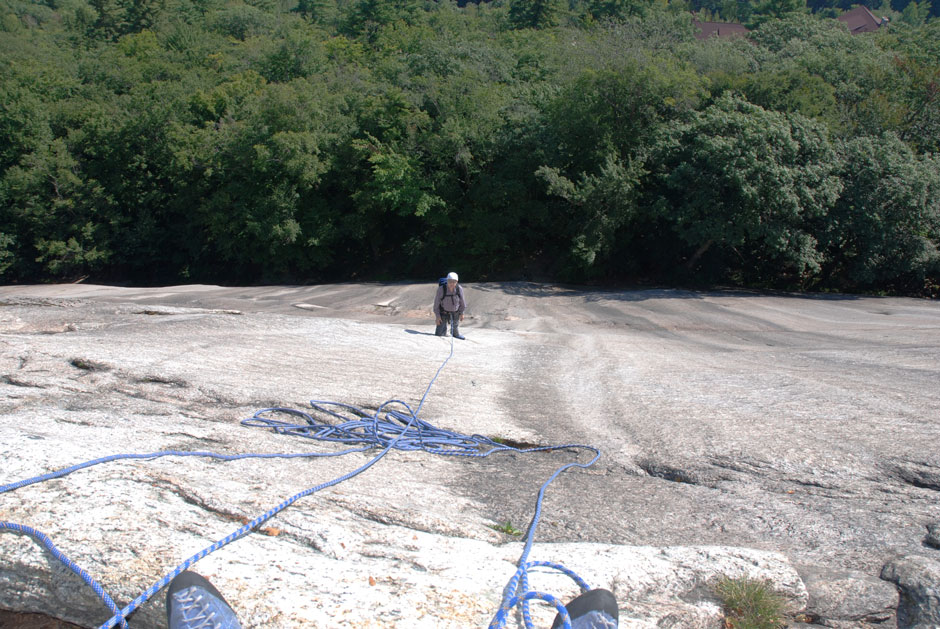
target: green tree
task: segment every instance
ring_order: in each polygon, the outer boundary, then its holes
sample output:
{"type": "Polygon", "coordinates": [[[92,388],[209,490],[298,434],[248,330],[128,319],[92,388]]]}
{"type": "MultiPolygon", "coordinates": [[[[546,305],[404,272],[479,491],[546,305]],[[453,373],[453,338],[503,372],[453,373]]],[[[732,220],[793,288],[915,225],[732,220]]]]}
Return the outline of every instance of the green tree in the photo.
{"type": "Polygon", "coordinates": [[[210,23],[214,29],[221,34],[243,41],[248,38],[268,32],[273,28],[275,21],[274,16],[254,6],[241,4],[237,4],[217,11],[211,16],[210,23]]]}
{"type": "Polygon", "coordinates": [[[914,28],[899,23],[879,34],[879,40],[886,49],[886,54],[891,56],[890,71],[886,76],[885,84],[881,93],[894,105],[893,126],[887,127],[919,152],[940,152],[940,68],[940,20],[933,20],[923,26],[914,28]]]}
{"type": "Polygon", "coordinates": [[[560,174],[558,169],[543,166],[536,172],[547,184],[549,194],[560,196],[576,211],[570,213],[567,231],[573,234],[569,253],[581,271],[586,271],[605,258],[613,248],[618,230],[628,223],[635,213],[638,184],[643,171],[637,162],[624,164],[616,154],[609,154],[597,174],[584,174],[576,184],[560,174]]]}
{"type": "Polygon", "coordinates": [[[641,54],[622,56],[603,70],[586,69],[546,105],[549,126],[547,142],[555,146],[550,165],[560,167],[564,173],[575,174],[598,171],[599,166],[606,163],[611,152],[627,160],[640,155],[647,149],[661,122],[675,118],[695,108],[704,94],[701,79],[694,74],[690,67],[671,58],[654,58],[641,54]]]}
{"type": "Polygon", "coordinates": [[[333,22],[336,18],[338,14],[338,10],[336,0],[298,0],[298,5],[292,10],[298,13],[307,20],[311,22],[324,25],[333,22]]]}
{"type": "Polygon", "coordinates": [[[892,61],[896,71],[891,77],[889,89],[885,90],[886,96],[890,93],[895,117],[891,120],[894,124],[888,128],[896,131],[902,139],[922,152],[940,152],[940,61],[932,63],[921,63],[914,59],[898,56],[892,61]]]}
{"type": "Polygon", "coordinates": [[[765,21],[756,29],[751,32],[750,39],[762,49],[775,54],[766,60],[770,62],[786,60],[817,51],[824,51],[829,54],[835,54],[839,51],[853,51],[851,36],[840,22],[833,20],[822,20],[803,13],[788,14],[781,19],[765,21]]]}
{"type": "Polygon", "coordinates": [[[794,14],[802,14],[807,13],[806,0],[764,0],[757,8],[751,17],[752,24],[759,24],[765,21],[769,18],[779,19],[794,14]]]}
{"type": "Polygon", "coordinates": [[[689,248],[687,262],[691,269],[710,253],[721,277],[752,282],[804,284],[818,274],[823,258],[815,236],[816,226],[839,197],[840,184],[835,172],[838,163],[823,127],[801,116],[770,112],[728,93],[688,121],[674,124],[669,130],[654,161],[656,175],[662,187],[657,211],[689,248]]]}
{"type": "Polygon", "coordinates": [[[127,32],[134,33],[153,28],[156,24],[165,8],[165,0],[130,0],[126,6],[127,32]]]}
{"type": "Polygon", "coordinates": [[[11,235],[0,232],[0,277],[3,277],[7,270],[16,262],[16,252],[15,248],[16,242],[15,238],[11,235]]]}
{"type": "Polygon", "coordinates": [[[88,0],[95,13],[95,20],[92,26],[94,36],[109,40],[116,40],[119,36],[127,31],[127,18],[125,6],[117,0],[88,0]]]}
{"type": "Polygon", "coordinates": [[[824,98],[824,83],[830,85],[835,107],[827,107],[826,120],[835,134],[844,137],[856,135],[877,135],[888,129],[898,130],[903,123],[904,107],[901,94],[896,86],[898,79],[894,61],[895,55],[880,48],[877,38],[852,36],[836,20],[818,20],[809,16],[793,16],[785,19],[768,22],[752,33],[752,38],[760,48],[761,70],[767,72],[792,72],[801,70],[813,78],[817,85],[813,89],[824,98]]]}
{"type": "Polygon", "coordinates": [[[542,142],[546,147],[537,175],[547,194],[558,199],[552,206],[553,236],[560,239],[568,258],[561,264],[572,273],[572,278],[601,274],[617,244],[619,232],[629,225],[636,213],[636,202],[645,159],[651,150],[662,125],[693,110],[703,96],[701,80],[688,67],[671,59],[648,58],[641,53],[629,53],[605,62],[609,66],[600,70],[585,70],[547,104],[542,142]]]}
{"type": "Polygon", "coordinates": [[[750,23],[754,14],[757,9],[756,5],[750,2],[742,2],[738,0],[721,0],[719,11],[723,21],[741,23],[750,23]]]}
{"type": "Polygon", "coordinates": [[[901,140],[889,133],[877,138],[861,137],[845,141],[840,148],[843,166],[840,173],[845,188],[828,219],[827,248],[830,261],[828,265],[829,281],[841,288],[870,290],[889,288],[900,292],[919,293],[929,284],[940,284],[940,161],[935,155],[918,156],[901,140]]]}
{"type": "MultiPolygon", "coordinates": [[[[933,172],[940,134],[940,106],[937,95],[940,21],[914,27],[899,20],[872,36],[851,37],[840,23],[790,11],[792,2],[738,4],[739,20],[756,8],[768,14],[749,40],[695,40],[690,9],[726,10],[719,0],[507,0],[463,6],[456,2],[348,0],[7,0],[0,12],[0,266],[4,280],[42,280],[96,273],[128,281],[280,281],[424,275],[430,266],[463,263],[493,277],[530,273],[571,280],[648,272],[651,279],[672,278],[671,265],[687,263],[709,279],[810,285],[820,264],[834,286],[913,291],[918,281],[930,282],[932,227],[933,172]],[[833,169],[856,189],[842,196],[831,220],[833,169]],[[853,167],[828,152],[824,123],[853,167]],[[884,190],[868,189],[854,171],[888,182],[884,190]],[[862,138],[877,138],[889,148],[865,147],[862,138]]],[[[835,11],[836,0],[811,0],[815,6],[835,11]]]]}
{"type": "Polygon", "coordinates": [[[589,15],[596,20],[621,20],[628,17],[642,15],[647,7],[649,3],[632,0],[588,0],[586,9],[589,15]]]}
{"type": "Polygon", "coordinates": [[[410,23],[416,20],[421,10],[417,0],[357,0],[349,6],[345,17],[343,29],[347,34],[364,37],[368,42],[374,42],[381,29],[399,20],[410,23]]]}
{"type": "Polygon", "coordinates": [[[123,35],[134,33],[154,27],[165,9],[165,0],[89,0],[89,4],[95,13],[89,15],[82,5],[77,6],[72,16],[73,24],[86,24],[90,26],[89,35],[95,38],[114,41],[123,35]],[[88,18],[94,17],[93,22],[88,18]]]}
{"type": "Polygon", "coordinates": [[[926,0],[920,3],[912,0],[902,11],[900,20],[904,23],[913,26],[923,26],[929,17],[931,12],[931,4],[930,0],[926,0]]]}
{"type": "Polygon", "coordinates": [[[562,0],[511,0],[509,6],[509,21],[514,29],[543,29],[557,26],[560,22],[564,9],[562,0]]]}
{"type": "Polygon", "coordinates": [[[230,87],[240,96],[224,105],[220,119],[201,128],[181,127],[174,134],[173,145],[179,167],[187,169],[174,177],[188,183],[181,198],[192,201],[192,207],[178,206],[178,211],[189,213],[188,222],[201,232],[204,253],[198,253],[199,273],[214,273],[245,281],[281,276],[295,269],[317,268],[329,259],[331,215],[323,214],[318,192],[321,179],[330,170],[335,149],[331,126],[336,119],[336,103],[323,86],[298,79],[285,84],[261,84],[249,76],[244,84],[230,87]]]}
{"type": "Polygon", "coordinates": [[[318,33],[308,27],[292,29],[280,38],[271,40],[264,50],[259,52],[261,58],[252,66],[266,79],[271,82],[284,82],[317,74],[326,63],[325,52],[318,33]]]}
{"type": "MultiPolygon", "coordinates": [[[[6,170],[0,188],[0,198],[3,202],[8,223],[16,230],[13,235],[18,244],[20,273],[28,277],[40,269],[52,277],[68,277],[99,269],[111,254],[107,246],[107,216],[99,204],[101,192],[94,183],[83,178],[80,166],[63,139],[54,139],[50,143],[23,157],[17,165],[6,170]]],[[[10,259],[12,251],[6,250],[7,266],[16,261],[10,259]]],[[[7,233],[7,248],[12,243],[7,233]]]]}
{"type": "Polygon", "coordinates": [[[49,112],[46,104],[40,98],[11,77],[7,76],[0,84],[0,173],[18,162],[23,155],[37,149],[43,143],[49,141],[49,112]]]}
{"type": "Polygon", "coordinates": [[[818,76],[811,74],[797,66],[775,71],[767,71],[745,75],[744,80],[740,82],[740,87],[749,101],[769,110],[797,113],[831,124],[839,122],[838,107],[834,87],[818,76]]]}
{"type": "Polygon", "coordinates": [[[428,186],[427,178],[415,153],[405,154],[383,144],[373,137],[368,136],[364,139],[355,141],[354,146],[368,165],[369,175],[351,196],[361,211],[379,214],[390,212],[403,216],[424,216],[429,210],[444,203],[428,186]]]}

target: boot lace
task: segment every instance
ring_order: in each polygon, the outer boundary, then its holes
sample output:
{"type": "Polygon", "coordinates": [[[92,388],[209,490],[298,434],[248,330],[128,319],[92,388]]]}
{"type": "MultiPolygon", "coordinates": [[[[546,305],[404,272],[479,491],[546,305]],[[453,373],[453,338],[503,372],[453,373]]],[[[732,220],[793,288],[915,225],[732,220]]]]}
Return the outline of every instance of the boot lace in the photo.
{"type": "Polygon", "coordinates": [[[221,629],[221,623],[213,618],[217,615],[214,611],[210,611],[208,603],[197,587],[193,586],[174,593],[174,598],[180,606],[183,624],[180,629],[221,629]]]}

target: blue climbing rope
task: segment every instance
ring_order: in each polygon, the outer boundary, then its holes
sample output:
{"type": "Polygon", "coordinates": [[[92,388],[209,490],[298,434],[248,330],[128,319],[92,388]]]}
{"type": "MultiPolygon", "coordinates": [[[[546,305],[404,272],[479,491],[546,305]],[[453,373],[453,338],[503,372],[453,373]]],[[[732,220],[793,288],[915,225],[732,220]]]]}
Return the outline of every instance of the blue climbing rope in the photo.
{"type": "Polygon", "coordinates": [[[593,458],[588,463],[572,462],[561,466],[544,482],[538,493],[535,512],[527,530],[524,547],[517,570],[504,589],[503,599],[490,625],[489,629],[503,629],[513,608],[520,607],[526,628],[533,629],[529,601],[540,600],[554,606],[563,619],[563,628],[570,629],[570,620],[563,604],[550,594],[529,590],[529,569],[543,566],[561,572],[572,578],[583,591],[590,590],[588,584],[577,575],[560,564],[528,561],[541,513],[545,493],[550,483],[564,471],[573,467],[588,468],[598,460],[600,453],[595,447],[576,444],[519,448],[497,442],[482,435],[466,435],[438,428],[418,416],[435,382],[454,353],[454,341],[452,336],[449,354],[430,381],[416,409],[401,400],[387,400],[372,413],[348,404],[312,399],[310,412],[287,408],[264,408],[242,422],[244,426],[269,428],[280,434],[342,444],[346,449],[334,452],[319,452],[228,455],[205,451],[164,451],[140,454],[117,454],[99,458],[24,480],[0,485],[0,494],[59,477],[100,464],[121,460],[148,460],[164,457],[204,457],[227,461],[254,458],[290,458],[339,456],[381,448],[377,455],[353,471],[295,494],[236,530],[190,557],[151,585],[121,610],[95,579],[58,549],[47,535],[29,526],[0,521],[0,531],[14,531],[32,536],[91,587],[113,614],[99,629],[126,625],[126,618],[168,584],[175,577],[209,554],[244,536],[300,499],[348,480],[369,469],[393,449],[407,451],[422,450],[431,454],[483,458],[502,451],[527,453],[577,449],[593,452],[593,458]],[[329,420],[317,418],[324,414],[329,420]]]}
{"type": "MultiPolygon", "coordinates": [[[[81,577],[84,582],[90,586],[105,603],[113,613],[119,614],[120,610],[100,584],[88,573],[57,548],[49,537],[37,529],[24,525],[8,522],[0,522],[0,529],[23,533],[31,536],[38,540],[49,550],[51,554],[75,573],[81,577]]],[[[122,617],[120,623],[122,627],[126,627],[126,623],[122,617]]]]}

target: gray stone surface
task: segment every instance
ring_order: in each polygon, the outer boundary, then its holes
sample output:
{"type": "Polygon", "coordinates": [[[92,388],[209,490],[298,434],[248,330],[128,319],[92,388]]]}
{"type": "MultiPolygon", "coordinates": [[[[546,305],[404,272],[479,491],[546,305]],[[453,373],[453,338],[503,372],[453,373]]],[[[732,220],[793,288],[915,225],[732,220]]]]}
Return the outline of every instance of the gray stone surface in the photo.
{"type": "Polygon", "coordinates": [[[929,546],[940,549],[940,522],[927,524],[927,534],[924,541],[929,546]]]}
{"type": "Polygon", "coordinates": [[[899,597],[897,588],[892,584],[873,576],[851,571],[831,570],[815,566],[802,566],[797,569],[807,589],[808,601],[804,613],[813,618],[816,623],[832,627],[848,626],[857,627],[862,623],[882,623],[894,617],[898,605],[899,597]]]}
{"type": "MultiPolygon", "coordinates": [[[[924,527],[940,520],[937,495],[940,389],[940,305],[920,300],[658,290],[611,292],[525,284],[469,284],[465,335],[422,407],[421,417],[444,428],[538,445],[584,443],[600,446],[603,458],[590,470],[565,472],[548,490],[532,559],[558,559],[594,584],[616,590],[627,627],[717,626],[719,614],[707,585],[723,571],[773,579],[799,608],[807,598],[789,560],[875,576],[889,558],[924,551],[924,527]]],[[[198,286],[140,289],[77,285],[0,287],[0,484],[119,452],[209,450],[228,453],[332,451],[328,446],[242,426],[239,421],[262,407],[303,405],[312,397],[373,408],[392,397],[416,406],[450,348],[450,340],[431,336],[433,285],[365,285],[235,288],[198,286]]],[[[248,626],[466,627],[486,625],[521,550],[519,542],[491,527],[509,521],[522,530],[532,516],[538,486],[560,465],[586,455],[567,450],[469,460],[396,452],[354,480],[304,498],[253,533],[200,561],[195,568],[220,585],[248,626]]],[[[115,462],[0,495],[0,519],[39,527],[124,604],[183,560],[291,495],[350,471],[374,453],[332,458],[223,462],[188,457],[115,462]]],[[[2,532],[0,539],[0,608],[43,612],[90,626],[107,616],[88,588],[25,536],[2,532]]],[[[141,609],[137,626],[160,626],[162,599],[141,609]]],[[[563,596],[575,593],[568,579],[545,575],[544,589],[563,596]]]]}
{"type": "Polygon", "coordinates": [[[935,629],[940,626],[940,561],[922,556],[907,556],[893,560],[885,565],[882,571],[882,578],[897,584],[901,594],[897,615],[899,629],[935,629]]]}

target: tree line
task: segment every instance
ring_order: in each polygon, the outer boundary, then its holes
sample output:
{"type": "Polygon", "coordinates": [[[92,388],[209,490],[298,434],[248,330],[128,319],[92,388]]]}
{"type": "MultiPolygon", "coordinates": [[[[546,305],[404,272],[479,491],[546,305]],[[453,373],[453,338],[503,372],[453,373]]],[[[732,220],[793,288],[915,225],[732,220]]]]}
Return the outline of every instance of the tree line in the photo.
{"type": "Polygon", "coordinates": [[[940,281],[940,19],[896,20],[878,32],[854,36],[832,17],[783,0],[754,2],[749,38],[697,40],[690,3],[665,0],[518,0],[483,2],[397,0],[0,0],[0,280],[7,282],[94,279],[119,282],[316,282],[350,279],[434,278],[453,267],[468,280],[523,278],[575,282],[653,282],[938,295],[940,281]]]}

